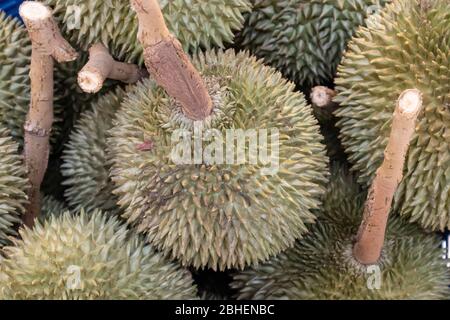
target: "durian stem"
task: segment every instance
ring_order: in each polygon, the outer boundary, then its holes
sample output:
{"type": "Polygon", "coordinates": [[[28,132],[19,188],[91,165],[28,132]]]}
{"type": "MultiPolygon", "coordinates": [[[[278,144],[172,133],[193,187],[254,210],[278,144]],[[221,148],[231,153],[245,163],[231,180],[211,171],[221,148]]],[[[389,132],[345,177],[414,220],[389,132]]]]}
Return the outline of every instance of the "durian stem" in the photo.
{"type": "Polygon", "coordinates": [[[170,33],[165,23],[164,18],[157,0],[130,0],[132,6],[136,12],[139,22],[139,29],[138,38],[144,48],[144,57],[146,66],[149,72],[155,79],[158,84],[165,89],[168,94],[179,102],[185,115],[192,120],[202,120],[211,114],[212,110],[212,102],[204,82],[199,73],[193,66],[178,40],[170,33]]]}
{"type": "Polygon", "coordinates": [[[310,96],[313,106],[326,110],[331,114],[336,110],[338,106],[337,103],[333,102],[333,98],[336,96],[336,92],[333,90],[324,86],[317,86],[313,88],[312,89],[310,96]]]}
{"type": "Polygon", "coordinates": [[[110,54],[107,48],[102,43],[96,43],[89,50],[89,61],[78,74],[78,83],[83,91],[90,93],[96,93],[101,90],[106,79],[118,80],[130,84],[135,83],[144,77],[148,76],[147,70],[139,68],[137,65],[120,62],[116,61],[110,54]]]}
{"type": "Polygon", "coordinates": [[[29,204],[23,218],[25,225],[32,228],[35,219],[40,213],[40,188],[48,163],[50,145],[49,138],[53,121],[53,73],[54,59],[59,62],[72,61],[77,58],[77,53],[63,38],[56,23],[53,18],[51,9],[41,3],[33,1],[26,1],[20,7],[19,12],[27,28],[32,44],[32,50],[30,71],[31,89],[31,100],[26,122],[24,128],[24,150],[25,162],[31,187],[28,194],[29,198],[29,204]]]}
{"type": "Polygon", "coordinates": [[[404,165],[410,142],[415,131],[416,123],[419,114],[422,107],[422,95],[420,91],[415,89],[403,91],[398,100],[395,111],[393,115],[392,127],[388,143],[384,153],[384,160],[382,164],[378,169],[369,191],[368,197],[365,204],[363,218],[353,250],[354,259],[365,265],[375,264],[379,261],[384,243],[385,233],[389,214],[393,198],[399,184],[403,178],[403,173],[404,165]]]}

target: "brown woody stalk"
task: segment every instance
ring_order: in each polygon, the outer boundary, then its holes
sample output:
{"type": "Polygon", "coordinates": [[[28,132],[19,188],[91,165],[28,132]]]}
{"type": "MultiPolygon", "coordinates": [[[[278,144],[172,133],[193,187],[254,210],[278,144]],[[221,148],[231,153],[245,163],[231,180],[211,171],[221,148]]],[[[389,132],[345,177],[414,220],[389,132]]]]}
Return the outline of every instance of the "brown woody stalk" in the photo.
{"type": "Polygon", "coordinates": [[[118,80],[130,84],[135,83],[144,77],[148,75],[147,71],[144,69],[140,69],[137,65],[119,62],[115,60],[110,54],[107,48],[102,43],[96,43],[89,50],[89,61],[78,74],[78,83],[82,90],[89,93],[96,93],[102,88],[105,80],[108,79],[118,80]]]}
{"type": "Polygon", "coordinates": [[[25,161],[31,186],[29,193],[29,204],[23,219],[26,226],[33,227],[35,218],[40,215],[40,187],[48,164],[49,150],[49,138],[53,121],[53,75],[54,59],[58,62],[74,61],[77,57],[77,53],[63,38],[56,23],[53,18],[51,9],[41,3],[33,1],[26,1],[20,7],[19,12],[27,28],[32,44],[32,50],[30,71],[31,87],[31,102],[25,125],[24,149],[25,161]]]}
{"type": "Polygon", "coordinates": [[[212,113],[212,102],[203,80],[188,58],[179,42],[168,30],[157,0],[130,0],[132,6],[136,12],[139,22],[139,29],[138,38],[144,48],[144,58],[146,66],[151,75],[155,78],[156,82],[165,89],[168,94],[179,102],[185,115],[192,120],[202,120],[212,113]]]}
{"type": "Polygon", "coordinates": [[[313,88],[310,95],[311,101],[313,105],[314,106],[325,110],[331,114],[337,109],[338,105],[337,103],[333,102],[333,98],[336,96],[336,92],[333,90],[324,86],[317,86],[313,88]]]}
{"type": "Polygon", "coordinates": [[[358,233],[356,242],[353,249],[353,254],[356,260],[365,265],[375,264],[379,261],[383,247],[388,217],[391,208],[392,200],[399,184],[403,177],[403,173],[404,165],[410,142],[415,130],[417,118],[422,107],[422,96],[420,91],[414,89],[404,91],[400,96],[394,113],[390,137],[384,153],[384,160],[382,164],[378,169],[374,180],[369,191],[364,210],[363,220],[358,233]]]}

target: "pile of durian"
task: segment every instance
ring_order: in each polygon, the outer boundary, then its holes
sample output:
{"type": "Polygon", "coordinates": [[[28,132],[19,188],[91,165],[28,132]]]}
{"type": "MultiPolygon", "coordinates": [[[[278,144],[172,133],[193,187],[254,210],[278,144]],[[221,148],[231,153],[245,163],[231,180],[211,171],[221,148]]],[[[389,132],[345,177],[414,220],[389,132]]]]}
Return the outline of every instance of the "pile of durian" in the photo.
{"type": "Polygon", "coordinates": [[[0,299],[425,299],[450,299],[450,275],[442,243],[443,235],[450,227],[450,0],[57,0],[23,1],[19,18],[10,17],[0,10],[0,299]],[[223,136],[230,130],[276,130],[277,143],[265,141],[271,157],[276,157],[277,170],[267,173],[263,164],[249,160],[263,147],[232,141],[249,161],[216,162],[201,155],[197,161],[178,163],[173,157],[175,133],[190,131],[195,139],[197,128],[223,136]]]}

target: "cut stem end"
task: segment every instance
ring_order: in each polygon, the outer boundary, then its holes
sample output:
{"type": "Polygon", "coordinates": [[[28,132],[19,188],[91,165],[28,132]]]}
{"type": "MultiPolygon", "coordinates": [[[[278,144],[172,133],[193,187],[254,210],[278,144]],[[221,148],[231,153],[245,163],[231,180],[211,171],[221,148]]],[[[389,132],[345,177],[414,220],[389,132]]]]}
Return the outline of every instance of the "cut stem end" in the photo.
{"type": "Polygon", "coordinates": [[[48,19],[52,16],[52,13],[50,9],[41,3],[40,2],[30,1],[24,1],[19,8],[19,13],[21,17],[28,19],[32,21],[40,21],[48,19]]]}

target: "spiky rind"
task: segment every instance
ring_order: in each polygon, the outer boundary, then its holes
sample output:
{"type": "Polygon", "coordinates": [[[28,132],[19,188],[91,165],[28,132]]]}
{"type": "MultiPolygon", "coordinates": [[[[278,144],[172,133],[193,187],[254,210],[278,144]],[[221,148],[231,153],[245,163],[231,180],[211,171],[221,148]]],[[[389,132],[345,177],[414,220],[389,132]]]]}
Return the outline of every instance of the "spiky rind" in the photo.
{"type": "Polygon", "coordinates": [[[426,228],[443,229],[450,226],[450,61],[447,54],[450,50],[450,30],[447,23],[450,19],[450,0],[412,1],[401,0],[387,6],[385,10],[369,19],[366,27],[359,30],[352,41],[339,69],[339,76],[336,81],[338,94],[336,101],[342,106],[335,114],[340,118],[338,125],[341,129],[341,138],[354,170],[360,172],[360,182],[368,184],[374,176],[377,168],[383,160],[383,151],[387,144],[395,102],[404,89],[418,88],[423,94],[424,107],[416,128],[416,132],[411,143],[405,167],[404,178],[395,197],[396,208],[412,222],[417,222],[426,228]]]}
{"type": "Polygon", "coordinates": [[[38,222],[33,230],[27,229],[20,230],[21,240],[15,241],[15,246],[3,248],[6,255],[0,266],[0,299],[195,299],[196,290],[189,272],[168,261],[150,247],[145,245],[136,235],[132,234],[114,217],[110,217],[98,211],[89,216],[83,212],[78,216],[72,216],[67,212],[58,217],[53,217],[43,223],[38,222]]]}
{"type": "Polygon", "coordinates": [[[246,21],[241,33],[236,41],[242,47],[248,49],[259,57],[264,58],[266,62],[282,71],[285,76],[302,86],[308,87],[319,84],[325,84],[332,81],[339,63],[348,41],[352,36],[357,27],[363,24],[367,16],[378,9],[389,0],[355,0],[349,1],[329,0],[253,0],[253,10],[246,15],[246,21]]]}
{"type": "Polygon", "coordinates": [[[21,221],[21,215],[24,213],[27,202],[27,197],[26,193],[28,186],[28,182],[26,178],[26,172],[22,157],[18,153],[18,146],[10,136],[9,131],[4,128],[0,128],[0,217],[0,246],[4,245],[8,243],[8,237],[17,235],[15,228],[21,221]]]}
{"type": "Polygon", "coordinates": [[[47,195],[42,197],[42,199],[41,214],[39,218],[42,221],[49,219],[53,216],[59,216],[63,214],[66,210],[66,206],[63,202],[58,200],[52,196],[47,195]]]}
{"type": "Polygon", "coordinates": [[[13,137],[21,137],[23,134],[23,127],[29,102],[30,92],[29,69],[31,50],[31,45],[26,30],[17,19],[7,16],[6,13],[0,10],[0,64],[1,68],[0,77],[0,121],[5,124],[10,131],[13,137]]]}
{"type": "Polygon", "coordinates": [[[265,263],[235,275],[232,287],[239,290],[238,297],[242,299],[400,299],[447,299],[450,292],[448,288],[449,274],[443,259],[438,237],[433,234],[426,234],[416,226],[406,223],[396,216],[392,217],[389,222],[386,241],[379,266],[380,274],[379,289],[375,288],[377,284],[377,268],[360,265],[352,256],[353,240],[361,220],[365,194],[360,192],[358,187],[341,169],[334,172],[322,213],[317,224],[308,236],[286,251],[265,263]]]}
{"type": "MultiPolygon", "coordinates": [[[[68,39],[82,49],[87,50],[89,46],[96,42],[101,42],[110,49],[113,56],[122,61],[143,64],[142,47],[137,38],[138,26],[136,15],[129,1],[117,0],[106,1],[102,0],[43,0],[54,9],[54,14],[61,23],[62,29],[68,39]]],[[[196,50],[201,47],[208,48],[215,46],[223,47],[225,43],[230,43],[234,37],[233,31],[240,29],[244,21],[243,13],[250,10],[250,0],[159,0],[168,28],[180,41],[187,51],[196,50]]]]}
{"type": "Polygon", "coordinates": [[[182,114],[181,108],[168,98],[161,88],[155,88],[150,81],[145,81],[130,91],[117,115],[116,125],[111,131],[112,138],[108,144],[111,149],[113,164],[111,176],[118,188],[114,191],[119,197],[119,203],[125,211],[124,216],[130,223],[146,234],[149,241],[163,251],[168,252],[184,264],[215,269],[240,268],[263,260],[290,246],[308,230],[307,224],[314,222],[315,216],[311,211],[319,206],[327,175],[327,159],[317,123],[302,94],[294,91],[294,85],[282,79],[281,74],[243,53],[236,54],[232,50],[225,52],[200,54],[193,61],[207,82],[216,82],[209,90],[214,102],[214,113],[202,122],[204,129],[215,128],[223,135],[226,128],[255,129],[279,129],[279,170],[273,175],[265,175],[261,170],[265,165],[257,164],[175,165],[171,159],[171,135],[176,129],[192,128],[193,122],[182,114]],[[146,144],[153,146],[146,150],[139,147],[146,144]]]}
{"type": "Polygon", "coordinates": [[[67,187],[65,191],[65,197],[67,200],[70,208],[77,212],[84,209],[89,212],[95,209],[101,209],[105,211],[118,213],[117,200],[112,191],[114,187],[109,177],[109,171],[110,165],[106,155],[107,141],[107,131],[111,128],[113,119],[125,95],[125,90],[118,88],[99,98],[96,102],[92,104],[92,109],[83,113],[74,128],[65,149],[62,157],[64,162],[61,167],[61,172],[65,179],[63,185],[67,187]]]}

